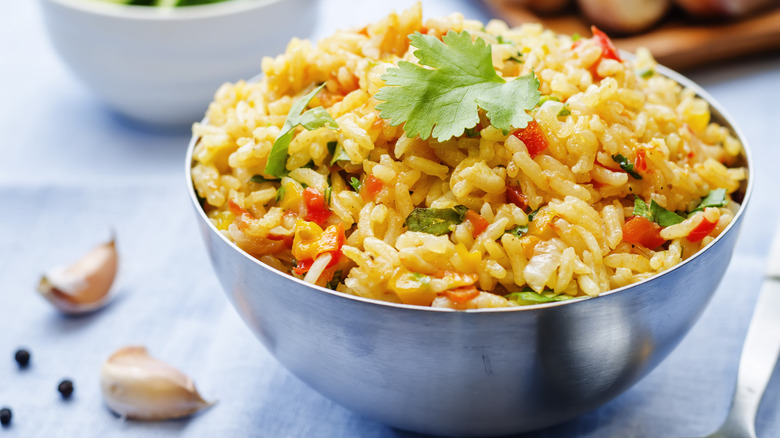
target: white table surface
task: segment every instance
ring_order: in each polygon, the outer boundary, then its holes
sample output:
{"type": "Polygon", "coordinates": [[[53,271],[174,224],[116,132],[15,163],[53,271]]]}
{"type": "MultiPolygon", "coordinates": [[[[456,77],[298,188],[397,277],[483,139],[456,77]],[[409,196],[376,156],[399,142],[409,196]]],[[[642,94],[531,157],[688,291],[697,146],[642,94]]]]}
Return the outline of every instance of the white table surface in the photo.
{"type": "MultiPolygon", "coordinates": [[[[111,113],[71,76],[49,44],[36,1],[5,1],[0,16],[0,281],[0,405],[13,408],[12,427],[0,428],[0,437],[168,437],[415,437],[360,417],[320,396],[287,372],[258,343],[227,302],[212,271],[185,195],[184,154],[189,137],[187,130],[164,133],[142,129],[111,113]],[[127,344],[146,344],[152,354],[190,373],[206,398],[220,401],[212,409],[189,419],[156,423],[121,422],[103,406],[98,384],[99,366],[112,351],[127,344]],[[33,290],[42,271],[56,264],[75,259],[115,228],[121,255],[120,297],[105,310],[86,317],[68,318],[60,316],[33,290]],[[12,356],[18,346],[27,346],[34,354],[30,368],[19,372],[12,356]],[[76,390],[71,401],[61,401],[55,387],[63,376],[74,379],[76,390]]],[[[531,437],[668,437],[702,434],[715,428],[726,414],[735,380],[740,350],[762,277],[769,240],[780,211],[780,116],[776,108],[780,97],[780,53],[771,53],[687,72],[729,110],[746,134],[755,158],[756,188],[730,268],[709,307],[684,341],[658,368],[629,391],[600,408],[564,424],[524,436],[531,437]]],[[[313,37],[321,37],[338,28],[366,23],[387,13],[390,2],[323,0],[313,37]]],[[[759,437],[780,437],[780,371],[776,371],[760,410],[757,425],[759,437]]],[[[487,21],[488,13],[477,1],[423,1],[426,18],[460,10],[468,17],[487,21]]],[[[396,9],[413,3],[409,0],[391,2],[396,9]]]]}

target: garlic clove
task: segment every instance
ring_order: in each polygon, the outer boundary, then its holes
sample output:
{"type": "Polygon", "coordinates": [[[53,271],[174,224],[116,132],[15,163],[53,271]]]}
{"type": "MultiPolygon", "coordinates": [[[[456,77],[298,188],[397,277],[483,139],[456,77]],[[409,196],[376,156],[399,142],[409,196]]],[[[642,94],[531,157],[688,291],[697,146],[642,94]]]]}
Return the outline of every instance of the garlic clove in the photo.
{"type": "Polygon", "coordinates": [[[141,420],[160,420],[184,417],[214,404],[203,399],[196,389],[192,380],[177,369],[150,356],[145,348],[140,346],[130,346],[123,348],[112,354],[102,366],[101,375],[101,388],[105,402],[111,410],[125,418],[141,420]]]}
{"type": "Polygon", "coordinates": [[[109,302],[109,292],[116,276],[118,268],[118,256],[114,239],[108,242],[97,246],[70,267],[55,267],[42,276],[37,289],[43,296],[62,312],[71,315],[86,313],[99,309],[109,302]]]}

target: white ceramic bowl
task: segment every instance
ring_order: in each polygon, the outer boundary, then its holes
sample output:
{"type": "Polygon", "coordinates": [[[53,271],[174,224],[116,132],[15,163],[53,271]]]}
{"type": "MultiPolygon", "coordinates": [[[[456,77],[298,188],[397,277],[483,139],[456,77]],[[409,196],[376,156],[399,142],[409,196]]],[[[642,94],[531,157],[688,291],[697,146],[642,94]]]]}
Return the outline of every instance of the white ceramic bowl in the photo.
{"type": "Polygon", "coordinates": [[[222,83],[251,77],[259,70],[262,57],[282,53],[291,37],[307,37],[316,19],[316,0],[236,0],[207,5],[176,8],[164,8],[119,5],[93,0],[40,0],[51,42],[74,74],[109,106],[123,115],[146,124],[165,126],[187,125],[201,119],[215,92],[222,83]]]}

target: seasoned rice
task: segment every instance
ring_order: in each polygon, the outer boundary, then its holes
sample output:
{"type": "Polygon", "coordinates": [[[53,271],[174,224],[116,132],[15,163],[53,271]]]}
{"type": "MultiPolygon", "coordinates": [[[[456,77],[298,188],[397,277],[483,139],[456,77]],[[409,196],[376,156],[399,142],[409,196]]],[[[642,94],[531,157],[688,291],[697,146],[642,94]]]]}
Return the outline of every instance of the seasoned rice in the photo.
{"type": "Polygon", "coordinates": [[[321,286],[372,299],[457,309],[512,306],[595,295],[648,278],[668,269],[696,253],[726,228],[740,206],[731,198],[746,178],[741,144],[731,131],[711,121],[710,107],[692,91],[654,72],[655,60],[643,49],[631,60],[607,59],[597,41],[556,34],[532,23],[514,29],[495,19],[485,26],[457,15],[423,21],[420,5],[360,29],[340,32],[315,44],[294,38],[283,55],[264,59],[262,80],[222,85],[208,109],[207,122],[194,124],[193,183],[214,226],[243,250],[276,269],[321,286]],[[530,112],[549,146],[538,155],[531,152],[521,136],[495,129],[482,113],[477,132],[442,142],[407,137],[403,129],[380,117],[375,96],[385,84],[381,76],[401,60],[416,61],[407,35],[416,32],[439,37],[450,31],[465,31],[492,44],[493,64],[500,76],[509,79],[535,72],[542,96],[553,96],[530,112]],[[323,106],[338,124],[338,130],[327,126],[312,130],[298,128],[289,146],[288,175],[277,181],[262,172],[292,104],[321,84],[325,84],[308,107],[323,106]],[[627,237],[637,198],[681,214],[683,221],[660,229],[661,244],[651,248],[627,237]],[[464,220],[441,235],[409,230],[407,218],[418,208],[452,209],[458,206],[469,209],[464,220]],[[319,225],[310,219],[306,198],[313,189],[328,198],[326,217],[319,225]],[[724,204],[692,212],[704,197],[719,187],[727,192],[724,204]],[[641,168],[642,179],[633,178],[614,157],[620,155],[641,168]],[[334,144],[342,158],[334,161],[334,144]],[[511,60],[519,51],[522,62],[511,60]]]}

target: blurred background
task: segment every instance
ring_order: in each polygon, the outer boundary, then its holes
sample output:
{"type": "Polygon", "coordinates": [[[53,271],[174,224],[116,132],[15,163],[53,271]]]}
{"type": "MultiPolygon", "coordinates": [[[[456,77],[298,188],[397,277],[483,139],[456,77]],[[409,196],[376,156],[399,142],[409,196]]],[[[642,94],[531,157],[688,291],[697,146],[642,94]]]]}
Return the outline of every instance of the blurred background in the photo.
{"type": "MultiPolygon", "coordinates": [[[[0,218],[0,343],[0,405],[13,408],[12,425],[0,429],[0,437],[111,436],[414,437],[362,418],[318,395],[283,369],[257,342],[227,302],[213,274],[186,198],[183,163],[192,123],[199,120],[220,83],[250,78],[260,72],[261,57],[279,55],[289,37],[317,39],[347,27],[357,27],[412,5],[414,1],[283,0],[265,10],[257,0],[235,0],[173,12],[148,6],[148,10],[119,11],[116,4],[92,5],[102,0],[42,0],[4,3],[0,23],[0,200],[5,208],[0,218]],[[190,419],[155,423],[121,422],[103,406],[98,383],[99,367],[112,351],[127,344],[147,345],[151,353],[191,374],[205,398],[220,400],[215,407],[190,419]],[[114,230],[121,258],[117,300],[100,312],[75,318],[61,316],[34,291],[41,273],[49,267],[75,259],[114,230]],[[21,372],[13,361],[13,352],[22,345],[32,351],[31,367],[21,372]],[[71,377],[76,387],[72,399],[63,403],[55,389],[62,377],[71,377]]],[[[589,36],[591,23],[610,33],[620,48],[650,47],[660,62],[682,71],[710,92],[734,117],[752,147],[756,165],[756,190],[731,267],[711,305],[685,340],[663,364],[631,390],[601,408],[558,426],[525,437],[645,437],[694,435],[712,431],[725,416],[733,388],[740,351],[761,280],[771,234],[780,214],[774,190],[780,183],[775,163],[780,162],[780,130],[775,109],[780,93],[780,13],[777,0],[643,1],[474,1],[422,0],[425,18],[457,13],[485,22],[496,16],[512,24],[537,20],[558,31],[589,36]]],[[[780,436],[780,373],[776,370],[757,419],[758,436],[780,436]]]]}

